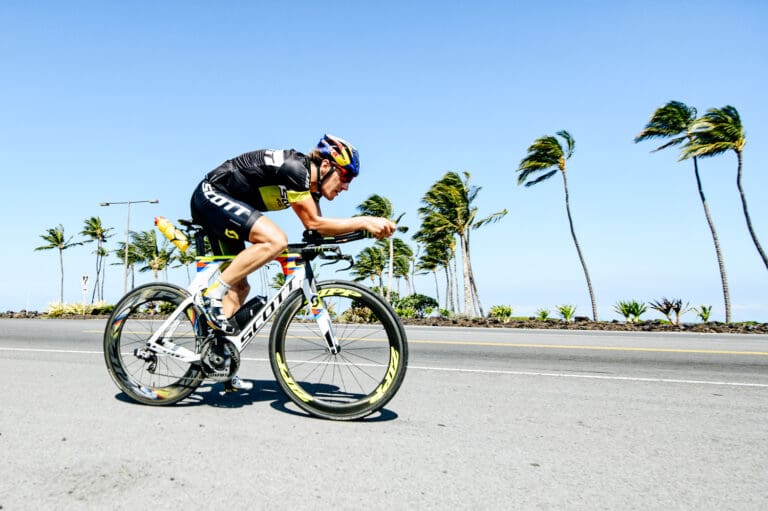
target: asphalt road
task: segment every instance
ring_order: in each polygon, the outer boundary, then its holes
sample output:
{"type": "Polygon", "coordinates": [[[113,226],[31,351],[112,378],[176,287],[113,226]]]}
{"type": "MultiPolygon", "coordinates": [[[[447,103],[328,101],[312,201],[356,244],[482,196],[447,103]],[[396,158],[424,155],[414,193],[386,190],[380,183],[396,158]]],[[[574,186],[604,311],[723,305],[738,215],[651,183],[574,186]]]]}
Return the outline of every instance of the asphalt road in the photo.
{"type": "Polygon", "coordinates": [[[768,335],[663,334],[427,328],[408,328],[411,356],[404,386],[382,414],[358,422],[340,423],[309,418],[286,402],[271,376],[265,343],[254,343],[245,353],[240,375],[256,384],[250,394],[220,395],[221,385],[206,385],[184,403],[168,408],[143,406],[127,401],[108,376],[101,351],[102,321],[0,320],[0,509],[178,509],[184,506],[212,509],[623,509],[768,510],[768,335]]]}

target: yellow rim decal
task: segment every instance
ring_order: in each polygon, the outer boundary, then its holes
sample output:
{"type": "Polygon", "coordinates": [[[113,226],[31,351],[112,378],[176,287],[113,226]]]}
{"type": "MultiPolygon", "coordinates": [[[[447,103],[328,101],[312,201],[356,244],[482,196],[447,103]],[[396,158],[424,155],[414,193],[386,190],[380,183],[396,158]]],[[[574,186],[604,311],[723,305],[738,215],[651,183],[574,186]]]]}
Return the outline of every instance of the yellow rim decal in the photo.
{"type": "Polygon", "coordinates": [[[281,356],[278,352],[276,355],[279,369],[283,380],[294,395],[296,395],[302,402],[309,402],[313,400],[311,396],[306,393],[293,379],[290,375],[287,367],[283,361],[281,356]]]}
{"type": "Polygon", "coordinates": [[[382,398],[391,386],[394,380],[399,364],[399,354],[394,347],[390,347],[391,358],[389,367],[384,382],[378,387],[369,401],[371,404],[375,403],[382,398]]]}

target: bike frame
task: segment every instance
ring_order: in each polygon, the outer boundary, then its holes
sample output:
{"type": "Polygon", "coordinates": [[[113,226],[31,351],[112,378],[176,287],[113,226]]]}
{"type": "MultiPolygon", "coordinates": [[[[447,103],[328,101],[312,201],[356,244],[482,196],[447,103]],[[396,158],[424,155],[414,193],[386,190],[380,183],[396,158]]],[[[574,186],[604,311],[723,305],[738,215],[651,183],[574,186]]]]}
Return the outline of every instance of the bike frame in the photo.
{"type": "MultiPolygon", "coordinates": [[[[335,354],[339,353],[339,344],[334,332],[330,316],[317,292],[316,280],[309,261],[305,261],[300,252],[286,251],[276,259],[281,265],[286,281],[280,289],[236,335],[225,336],[236,348],[240,353],[253,340],[258,332],[268,323],[291,293],[298,289],[302,290],[305,298],[311,306],[312,315],[319,327],[330,353],[335,354]]],[[[188,307],[193,304],[199,305],[198,298],[214,276],[228,265],[236,256],[214,256],[212,257],[197,257],[198,274],[187,290],[191,295],[181,302],[154,334],[147,341],[146,346],[152,352],[169,356],[187,363],[201,362],[201,354],[177,345],[171,341],[177,326],[183,321],[188,307]]]]}

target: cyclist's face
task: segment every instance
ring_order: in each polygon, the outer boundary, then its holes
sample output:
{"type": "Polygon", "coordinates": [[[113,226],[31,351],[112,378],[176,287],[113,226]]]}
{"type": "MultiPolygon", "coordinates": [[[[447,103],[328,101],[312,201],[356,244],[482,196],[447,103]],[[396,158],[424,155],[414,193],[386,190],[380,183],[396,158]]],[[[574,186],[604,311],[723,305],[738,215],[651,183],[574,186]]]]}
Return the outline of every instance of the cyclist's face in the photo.
{"type": "Polygon", "coordinates": [[[341,178],[340,174],[328,161],[324,161],[321,167],[321,172],[329,172],[329,174],[323,183],[321,190],[322,195],[328,200],[332,200],[342,192],[349,189],[349,182],[344,182],[341,178]]]}

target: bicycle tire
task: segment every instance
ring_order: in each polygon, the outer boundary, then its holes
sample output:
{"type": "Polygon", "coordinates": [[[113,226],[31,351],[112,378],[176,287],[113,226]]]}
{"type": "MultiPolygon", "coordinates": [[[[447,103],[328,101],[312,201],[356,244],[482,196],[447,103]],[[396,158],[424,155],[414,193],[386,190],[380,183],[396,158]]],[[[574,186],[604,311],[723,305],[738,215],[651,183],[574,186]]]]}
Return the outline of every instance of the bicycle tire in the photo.
{"type": "Polygon", "coordinates": [[[289,295],[277,315],[270,334],[269,355],[273,373],[282,390],[298,406],[309,414],[326,419],[341,420],[359,419],[378,411],[388,403],[401,387],[407,368],[408,349],[405,331],[395,312],[382,298],[365,287],[351,282],[337,280],[317,283],[318,295],[323,299],[326,310],[332,313],[334,331],[341,347],[340,354],[331,354],[301,290],[289,295]]]}
{"type": "MultiPolygon", "coordinates": [[[[104,356],[109,373],[116,384],[129,398],[140,403],[158,406],[171,405],[189,396],[200,384],[205,376],[199,364],[190,364],[168,356],[156,355],[150,361],[135,356],[134,350],[145,348],[146,342],[162,323],[170,312],[190,295],[186,290],[172,284],[154,283],[137,287],[123,297],[115,307],[106,325],[104,337],[104,356]]],[[[172,340],[176,344],[198,353],[207,328],[203,313],[193,304],[186,309],[185,314],[174,330],[172,340]]]]}

